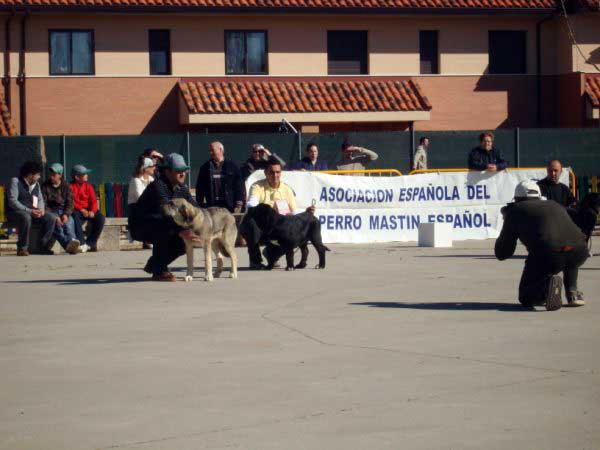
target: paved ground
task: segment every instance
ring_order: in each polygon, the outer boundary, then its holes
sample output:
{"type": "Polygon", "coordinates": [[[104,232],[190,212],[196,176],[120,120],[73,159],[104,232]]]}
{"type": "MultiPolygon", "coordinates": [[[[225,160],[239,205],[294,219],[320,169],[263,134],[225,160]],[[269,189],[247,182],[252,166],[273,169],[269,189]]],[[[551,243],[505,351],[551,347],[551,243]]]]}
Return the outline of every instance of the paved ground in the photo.
{"type": "MultiPolygon", "coordinates": [[[[528,312],[515,305],[516,286],[523,261],[522,255],[501,264],[491,257],[492,241],[458,243],[454,249],[420,249],[410,245],[334,246],[326,270],[255,272],[241,271],[239,280],[220,279],[211,284],[200,281],[170,284],[148,282],[141,268],[149,252],[127,252],[48,257],[0,257],[0,449],[147,449],[192,450],[208,448],[284,449],[600,449],[600,255],[588,261],[579,275],[589,303],[585,308],[528,312]]],[[[174,266],[182,276],[183,257],[174,266]]],[[[247,257],[241,252],[241,265],[247,265],[247,257]]]]}

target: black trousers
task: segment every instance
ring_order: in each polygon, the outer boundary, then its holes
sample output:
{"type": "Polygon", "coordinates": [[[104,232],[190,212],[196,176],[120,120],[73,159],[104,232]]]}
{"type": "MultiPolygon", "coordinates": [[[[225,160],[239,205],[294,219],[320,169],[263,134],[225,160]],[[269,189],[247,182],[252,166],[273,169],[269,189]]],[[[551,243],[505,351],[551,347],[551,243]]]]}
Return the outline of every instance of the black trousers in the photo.
{"type": "Polygon", "coordinates": [[[30,233],[32,224],[38,224],[42,227],[41,240],[40,244],[43,248],[47,248],[51,241],[56,224],[56,216],[49,214],[45,214],[38,218],[31,217],[31,213],[24,211],[11,211],[6,213],[9,220],[15,223],[18,230],[18,238],[17,245],[18,249],[28,250],[29,245],[30,233]]]}
{"type": "Polygon", "coordinates": [[[72,214],[75,227],[75,234],[80,243],[89,245],[91,247],[95,247],[104,227],[105,222],[105,218],[99,211],[95,213],[93,218],[85,218],[80,211],[75,210],[72,214]],[[87,239],[85,239],[83,228],[85,221],[89,221],[91,226],[87,239]]]}
{"type": "Polygon", "coordinates": [[[549,278],[553,275],[563,272],[565,292],[573,291],[577,290],[578,269],[585,261],[589,255],[587,246],[583,245],[574,248],[569,251],[543,251],[533,252],[529,254],[526,260],[519,286],[519,302],[528,306],[541,302],[545,297],[545,291],[549,278]]]}
{"type": "Polygon", "coordinates": [[[271,253],[277,260],[283,253],[280,246],[270,241],[268,236],[258,226],[254,220],[245,216],[240,225],[239,230],[240,235],[244,238],[247,244],[247,248],[249,257],[250,265],[255,265],[262,264],[262,256],[260,250],[260,245],[265,245],[266,247],[265,251],[271,253]]]}
{"type": "Polygon", "coordinates": [[[164,272],[168,271],[168,265],[185,253],[185,245],[182,239],[178,235],[181,230],[170,217],[166,217],[161,214],[147,215],[129,222],[131,235],[134,239],[145,242],[149,242],[153,243],[152,254],[146,265],[153,275],[158,275],[164,272]]]}

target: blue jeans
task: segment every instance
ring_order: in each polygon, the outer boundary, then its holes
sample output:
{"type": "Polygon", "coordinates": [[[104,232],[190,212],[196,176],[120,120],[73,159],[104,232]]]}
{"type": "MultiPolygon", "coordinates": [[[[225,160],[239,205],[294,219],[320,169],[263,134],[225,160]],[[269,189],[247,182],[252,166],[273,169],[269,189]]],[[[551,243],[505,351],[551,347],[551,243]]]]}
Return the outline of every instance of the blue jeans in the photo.
{"type": "MultiPolygon", "coordinates": [[[[59,243],[65,250],[67,245],[71,240],[76,239],[75,234],[75,226],[74,221],[72,216],[69,216],[68,220],[65,225],[59,226],[58,223],[55,227],[53,236],[59,243]]],[[[57,211],[48,212],[48,214],[53,216],[55,221],[63,212],[57,211]]]]}
{"type": "Polygon", "coordinates": [[[91,247],[95,247],[103,229],[105,221],[105,218],[99,211],[95,213],[94,218],[90,219],[83,217],[81,211],[75,210],[72,215],[74,222],[75,234],[80,243],[89,245],[91,247]],[[90,221],[91,228],[86,241],[84,234],[83,226],[86,221],[90,221]]]}

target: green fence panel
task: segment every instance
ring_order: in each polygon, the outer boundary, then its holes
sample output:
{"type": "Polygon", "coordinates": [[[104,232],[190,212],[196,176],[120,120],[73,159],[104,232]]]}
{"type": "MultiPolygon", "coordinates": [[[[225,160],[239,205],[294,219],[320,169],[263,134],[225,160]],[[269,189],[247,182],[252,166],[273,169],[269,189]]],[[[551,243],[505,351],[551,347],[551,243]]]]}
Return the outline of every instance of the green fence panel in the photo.
{"type": "MultiPolygon", "coordinates": [[[[429,168],[466,168],[468,165],[468,157],[471,150],[479,145],[479,135],[483,132],[479,131],[415,131],[415,149],[418,144],[421,137],[429,137],[430,141],[428,152],[428,164],[429,168]]],[[[494,146],[500,150],[501,154],[509,163],[509,167],[517,167],[517,161],[515,143],[515,130],[493,130],[494,138],[494,146]]]]}
{"type": "Polygon", "coordinates": [[[1,160],[0,169],[0,184],[7,186],[12,178],[18,175],[19,169],[24,162],[32,160],[43,164],[42,147],[42,142],[39,136],[33,136],[29,137],[0,137],[0,156],[1,160]]]}
{"type": "Polygon", "coordinates": [[[367,148],[377,153],[379,157],[369,165],[367,169],[397,169],[406,174],[409,170],[409,166],[411,139],[409,132],[363,132],[359,133],[336,133],[302,134],[302,155],[304,155],[304,149],[308,143],[316,143],[319,149],[319,158],[327,161],[329,169],[335,170],[342,156],[341,147],[346,138],[351,145],[367,148]]]}
{"type": "Polygon", "coordinates": [[[550,159],[558,159],[562,161],[563,165],[572,167],[576,175],[594,175],[600,173],[600,130],[596,129],[521,129],[520,134],[521,166],[545,166],[550,159]]]}
{"type": "Polygon", "coordinates": [[[65,138],[66,168],[66,175],[70,178],[72,167],[76,164],[82,164],[92,170],[89,180],[95,184],[113,182],[118,183],[127,183],[131,177],[138,157],[143,152],[145,148],[152,147],[156,148],[164,154],[176,152],[186,155],[187,150],[185,134],[156,134],[158,135],[120,136],[69,136],[65,138]]]}
{"type": "Polygon", "coordinates": [[[224,144],[226,158],[235,162],[240,166],[249,158],[251,146],[256,143],[260,143],[271,151],[276,153],[287,163],[297,159],[299,141],[298,136],[292,133],[213,133],[209,134],[190,134],[190,162],[192,169],[190,175],[194,187],[199,168],[209,159],[209,144],[214,141],[220,141],[224,144]]]}

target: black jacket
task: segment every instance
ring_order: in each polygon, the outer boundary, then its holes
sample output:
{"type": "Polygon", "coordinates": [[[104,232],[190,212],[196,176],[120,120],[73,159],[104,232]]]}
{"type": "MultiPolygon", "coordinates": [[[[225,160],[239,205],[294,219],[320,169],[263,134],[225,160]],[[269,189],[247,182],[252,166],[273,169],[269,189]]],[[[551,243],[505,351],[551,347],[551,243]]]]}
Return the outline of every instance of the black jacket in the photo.
{"type": "Polygon", "coordinates": [[[504,218],[503,228],[495,244],[495,254],[498,259],[503,260],[513,255],[515,250],[518,238],[525,245],[530,253],[545,252],[568,246],[586,246],[585,237],[581,231],[570,218],[565,208],[552,201],[546,201],[539,199],[531,199],[510,204],[503,208],[504,218]]]}
{"type": "Polygon", "coordinates": [[[503,159],[499,150],[494,147],[489,151],[485,150],[480,147],[475,147],[470,152],[468,160],[468,168],[472,170],[477,170],[481,171],[486,170],[488,164],[496,164],[498,170],[505,170],[508,166],[508,162],[503,159]]]}
{"type": "Polygon", "coordinates": [[[186,184],[177,185],[173,189],[167,180],[162,178],[158,178],[148,185],[134,206],[130,208],[129,224],[134,227],[139,224],[143,223],[145,217],[153,215],[163,215],[162,206],[174,198],[183,198],[195,206],[197,206],[196,202],[191,195],[186,184]]]}
{"type": "Polygon", "coordinates": [[[537,183],[543,196],[560,204],[565,207],[569,207],[576,204],[576,200],[571,191],[567,186],[562,183],[552,183],[548,178],[544,178],[537,183]]]}
{"type": "MultiPolygon", "coordinates": [[[[224,160],[221,169],[221,184],[226,208],[232,213],[236,202],[244,202],[244,193],[242,185],[240,170],[236,164],[229,160],[224,160]]],[[[201,166],[199,170],[196,186],[196,199],[198,204],[202,207],[218,206],[215,201],[213,178],[214,170],[214,163],[210,160],[201,166]]]]}

